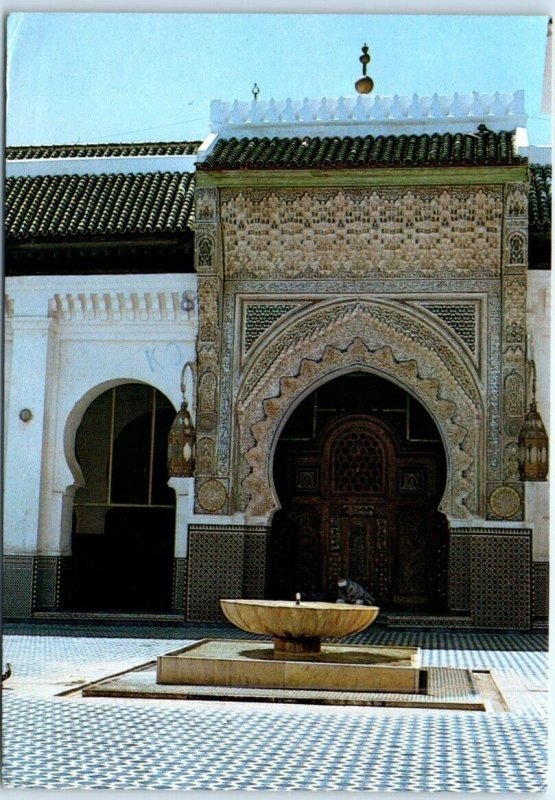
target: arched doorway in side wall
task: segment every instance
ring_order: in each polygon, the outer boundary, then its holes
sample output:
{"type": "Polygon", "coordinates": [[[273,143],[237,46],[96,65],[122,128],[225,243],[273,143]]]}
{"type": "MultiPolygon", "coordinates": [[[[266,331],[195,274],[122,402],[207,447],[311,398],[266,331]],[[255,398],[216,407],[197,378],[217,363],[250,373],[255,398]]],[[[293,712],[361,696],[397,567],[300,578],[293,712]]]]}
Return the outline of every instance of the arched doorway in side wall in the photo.
{"type": "Polygon", "coordinates": [[[274,481],[281,505],[272,522],[268,568],[267,595],[274,598],[293,598],[298,590],[308,599],[336,600],[338,576],[346,576],[366,586],[383,609],[440,610],[446,607],[448,521],[437,509],[446,483],[446,457],[440,434],[431,416],[419,402],[399,386],[379,376],[364,372],[354,372],[329,381],[309,395],[293,412],[282,431],[274,457],[274,481]]]}
{"type": "Polygon", "coordinates": [[[138,383],[127,383],[108,390],[95,399],[89,406],[76,433],[75,451],[86,485],[75,493],[72,536],[72,607],[82,610],[159,611],[171,609],[172,576],[175,529],[175,494],[167,485],[167,437],[175,412],[169,400],[153,387],[138,383]]]}

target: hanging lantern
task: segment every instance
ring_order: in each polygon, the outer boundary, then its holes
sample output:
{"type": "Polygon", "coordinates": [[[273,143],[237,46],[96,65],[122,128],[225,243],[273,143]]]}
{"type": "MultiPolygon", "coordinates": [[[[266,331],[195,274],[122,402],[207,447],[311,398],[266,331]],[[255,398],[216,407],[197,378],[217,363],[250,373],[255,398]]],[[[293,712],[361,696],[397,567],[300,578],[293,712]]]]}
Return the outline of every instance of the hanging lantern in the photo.
{"type": "Polygon", "coordinates": [[[548,472],[548,457],[549,443],[547,433],[540,414],[537,409],[536,396],[536,375],[535,362],[531,360],[530,365],[533,371],[532,398],[529,409],[525,416],[518,440],[519,450],[519,473],[522,481],[546,481],[548,472]]]}
{"type": "Polygon", "coordinates": [[[168,435],[168,472],[170,477],[190,477],[194,475],[195,459],[195,445],[196,435],[192,419],[185,396],[185,372],[187,367],[192,368],[189,362],[183,368],[181,383],[181,389],[183,397],[181,408],[177,413],[168,435]]]}

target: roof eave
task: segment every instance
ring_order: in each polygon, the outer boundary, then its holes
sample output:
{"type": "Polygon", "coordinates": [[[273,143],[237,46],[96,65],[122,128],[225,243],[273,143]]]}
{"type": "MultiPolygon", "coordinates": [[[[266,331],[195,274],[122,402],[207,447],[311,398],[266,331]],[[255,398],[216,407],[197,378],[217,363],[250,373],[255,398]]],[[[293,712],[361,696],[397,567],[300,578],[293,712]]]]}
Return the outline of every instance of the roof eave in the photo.
{"type": "Polygon", "coordinates": [[[518,163],[507,165],[486,165],[405,167],[407,166],[387,167],[381,166],[357,168],[343,166],[313,169],[270,168],[260,169],[224,169],[201,167],[197,172],[197,187],[208,186],[216,186],[238,188],[245,186],[266,187],[359,187],[385,185],[453,185],[498,184],[528,180],[528,164],[525,159],[518,163]]]}

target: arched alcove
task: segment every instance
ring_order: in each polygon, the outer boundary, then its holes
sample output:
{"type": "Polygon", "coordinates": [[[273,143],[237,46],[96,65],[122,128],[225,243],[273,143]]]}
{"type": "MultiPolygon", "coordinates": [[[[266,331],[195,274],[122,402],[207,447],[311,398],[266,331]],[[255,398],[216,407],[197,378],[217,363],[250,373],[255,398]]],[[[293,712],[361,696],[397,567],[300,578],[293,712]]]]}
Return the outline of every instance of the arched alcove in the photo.
{"type": "Polygon", "coordinates": [[[143,383],[119,382],[96,396],[83,412],[75,433],[73,457],[81,479],[74,499],[72,525],[72,605],[77,609],[127,611],[157,611],[170,609],[175,529],[175,494],[167,485],[167,433],[176,412],[172,404],[158,389],[143,383]]]}
{"type": "Polygon", "coordinates": [[[381,607],[438,610],[445,608],[446,594],[448,528],[445,516],[437,510],[445,488],[447,460],[441,434],[429,413],[417,400],[395,383],[366,371],[355,370],[325,382],[303,399],[287,420],[276,445],[273,466],[274,483],[281,508],[273,515],[267,567],[267,594],[273,598],[290,598],[299,590],[306,599],[336,600],[336,579],[341,575],[361,583],[371,592],[381,607]]]}

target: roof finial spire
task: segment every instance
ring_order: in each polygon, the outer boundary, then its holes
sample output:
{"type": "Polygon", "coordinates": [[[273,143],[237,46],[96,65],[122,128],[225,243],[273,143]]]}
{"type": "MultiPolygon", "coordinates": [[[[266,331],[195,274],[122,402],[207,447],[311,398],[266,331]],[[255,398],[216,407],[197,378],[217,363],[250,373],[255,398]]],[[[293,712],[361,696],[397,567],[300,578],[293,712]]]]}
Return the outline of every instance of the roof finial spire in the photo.
{"type": "Polygon", "coordinates": [[[251,91],[252,91],[253,96],[255,103],[257,100],[258,95],[260,91],[260,90],[256,82],[255,82],[251,91]]]}
{"type": "Polygon", "coordinates": [[[359,59],[363,66],[363,76],[356,81],[355,86],[356,91],[360,94],[368,94],[373,90],[374,84],[373,80],[367,75],[367,66],[371,59],[370,55],[368,53],[369,48],[365,43],[362,49],[362,54],[359,59]]]}

